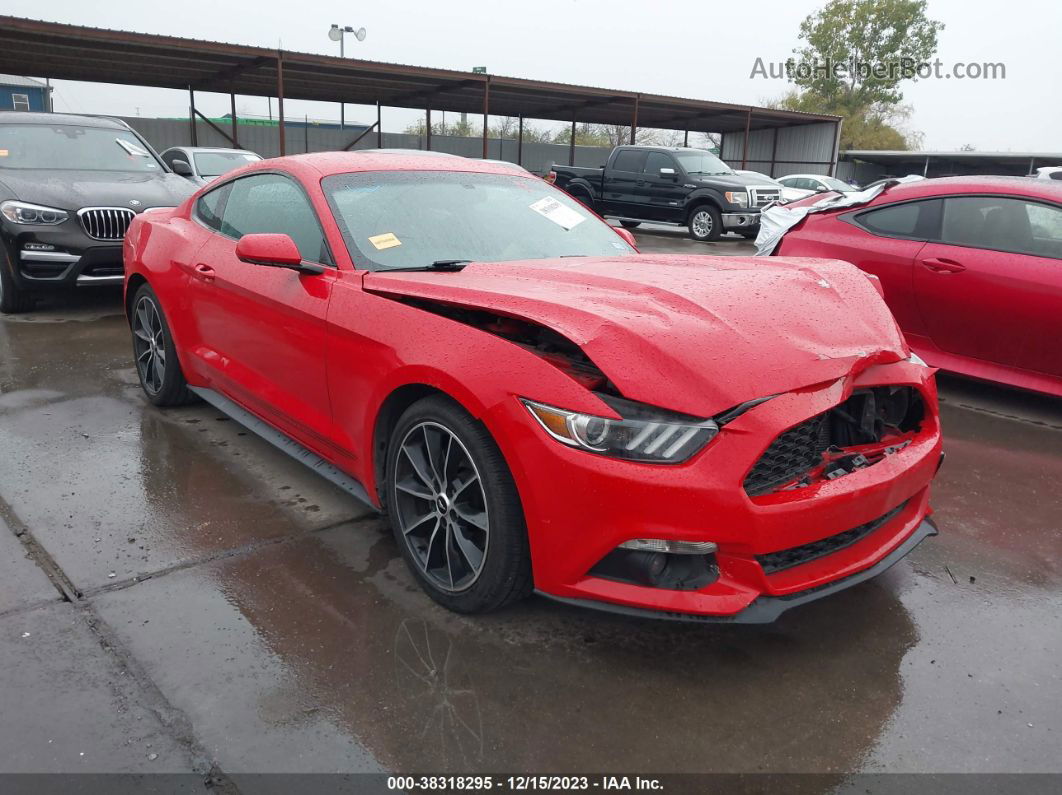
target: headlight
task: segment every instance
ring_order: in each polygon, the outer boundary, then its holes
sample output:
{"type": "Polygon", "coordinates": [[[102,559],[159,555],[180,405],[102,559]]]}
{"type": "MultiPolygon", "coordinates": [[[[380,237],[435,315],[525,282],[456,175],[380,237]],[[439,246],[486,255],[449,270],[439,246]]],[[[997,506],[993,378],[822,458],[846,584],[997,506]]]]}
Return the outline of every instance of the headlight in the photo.
{"type": "Polygon", "coordinates": [[[733,192],[725,192],[725,197],[729,203],[744,207],[748,207],[748,195],[746,191],[737,191],[733,192]]]}
{"type": "Polygon", "coordinates": [[[909,356],[906,361],[907,361],[913,364],[919,365],[924,367],[928,367],[927,363],[919,356],[915,353],[912,350],[909,356]]]}
{"type": "Polygon", "coordinates": [[[68,213],[64,210],[17,201],[6,201],[0,204],[0,212],[8,220],[16,224],[53,225],[59,224],[68,219],[68,213]]]}
{"type": "Polygon", "coordinates": [[[570,411],[523,399],[523,403],[551,437],[565,444],[588,452],[635,461],[666,463],[679,463],[691,457],[718,433],[718,425],[711,419],[703,420],[647,406],[611,396],[598,395],[623,418],[618,420],[570,411]]]}

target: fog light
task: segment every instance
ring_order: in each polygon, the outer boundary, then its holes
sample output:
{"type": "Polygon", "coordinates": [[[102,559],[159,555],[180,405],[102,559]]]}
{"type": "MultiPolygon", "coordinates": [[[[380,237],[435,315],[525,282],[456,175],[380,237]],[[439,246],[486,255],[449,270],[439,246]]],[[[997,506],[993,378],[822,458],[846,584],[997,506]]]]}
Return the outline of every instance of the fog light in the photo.
{"type": "Polygon", "coordinates": [[[24,244],[23,249],[29,251],[54,251],[55,247],[49,244],[34,242],[28,242],[24,244]]]}
{"type": "Polygon", "coordinates": [[[679,541],[656,539],[633,539],[619,545],[620,548],[640,551],[665,553],[685,555],[702,555],[714,553],[717,549],[717,544],[713,542],[701,542],[679,541]]]}

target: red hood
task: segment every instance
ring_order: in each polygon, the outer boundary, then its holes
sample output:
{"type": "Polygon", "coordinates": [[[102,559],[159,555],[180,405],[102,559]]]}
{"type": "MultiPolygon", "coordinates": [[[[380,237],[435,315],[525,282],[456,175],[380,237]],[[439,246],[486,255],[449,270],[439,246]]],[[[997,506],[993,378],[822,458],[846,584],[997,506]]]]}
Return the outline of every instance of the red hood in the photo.
{"type": "Polygon", "coordinates": [[[833,380],[874,363],[896,361],[907,356],[904,341],[890,312],[865,275],[848,263],[822,259],[642,255],[618,258],[574,258],[497,263],[472,263],[459,272],[376,272],[365,275],[365,288],[379,294],[422,298],[527,319],[554,330],[576,343],[628,398],[690,414],[709,416],[751,399],[833,380]]]}

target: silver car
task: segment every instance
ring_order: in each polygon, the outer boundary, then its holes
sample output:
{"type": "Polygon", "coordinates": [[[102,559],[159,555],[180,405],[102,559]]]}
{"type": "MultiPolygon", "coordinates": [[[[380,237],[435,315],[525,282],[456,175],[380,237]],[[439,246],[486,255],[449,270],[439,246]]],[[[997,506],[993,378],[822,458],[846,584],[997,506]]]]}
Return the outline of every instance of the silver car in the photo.
{"type": "Polygon", "coordinates": [[[205,185],[219,176],[248,163],[262,160],[261,156],[251,151],[238,149],[205,147],[172,147],[161,153],[160,157],[170,169],[199,186],[205,185]]]}

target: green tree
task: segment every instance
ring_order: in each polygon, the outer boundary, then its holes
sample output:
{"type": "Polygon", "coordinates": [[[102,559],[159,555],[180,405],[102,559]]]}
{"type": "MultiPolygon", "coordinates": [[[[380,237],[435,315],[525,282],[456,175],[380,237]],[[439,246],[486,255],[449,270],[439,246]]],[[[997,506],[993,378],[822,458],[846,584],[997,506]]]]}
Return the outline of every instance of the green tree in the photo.
{"type": "Polygon", "coordinates": [[[822,9],[810,15],[801,23],[799,37],[804,43],[786,65],[789,79],[798,87],[772,104],[787,109],[839,115],[843,118],[841,149],[908,149],[920,144],[920,134],[906,131],[904,125],[910,117],[911,107],[902,104],[902,82],[916,79],[917,68],[934,56],[942,23],[928,18],[926,0],[831,0],[822,9]]]}

